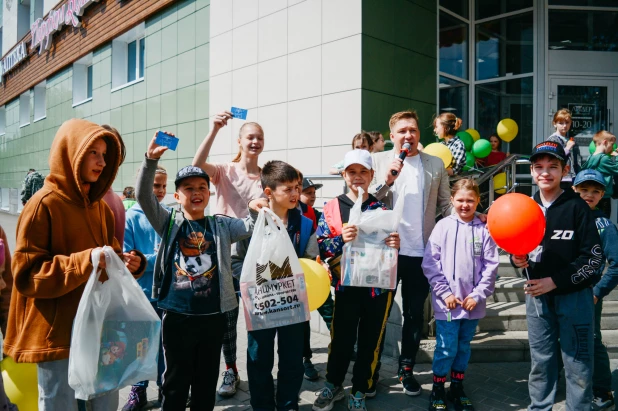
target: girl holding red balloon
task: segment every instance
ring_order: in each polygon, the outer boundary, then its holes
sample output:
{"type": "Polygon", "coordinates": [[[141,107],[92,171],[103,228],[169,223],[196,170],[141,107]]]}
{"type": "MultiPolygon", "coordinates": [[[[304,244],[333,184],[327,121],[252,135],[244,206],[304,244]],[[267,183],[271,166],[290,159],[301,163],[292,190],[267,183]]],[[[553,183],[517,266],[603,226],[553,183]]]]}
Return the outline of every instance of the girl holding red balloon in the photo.
{"type": "Polygon", "coordinates": [[[462,179],[453,184],[451,201],[456,213],[444,218],[437,223],[428,241],[422,264],[423,272],[428,279],[432,289],[432,304],[436,321],[436,348],[433,361],[433,387],[430,399],[430,410],[444,410],[446,405],[445,381],[450,370],[451,383],[448,394],[449,399],[454,402],[456,410],[474,410],[473,406],[463,389],[463,379],[471,354],[470,343],[475,334],[479,320],[485,316],[486,298],[493,293],[499,261],[497,248],[485,225],[475,214],[480,198],[479,188],[473,179],[462,179]]]}
{"type": "Polygon", "coordinates": [[[512,261],[516,267],[523,268],[528,280],[526,284],[526,310],[531,359],[529,384],[530,410],[549,410],[554,403],[559,371],[559,354],[564,362],[567,391],[567,410],[590,410],[592,399],[592,383],[594,352],[594,310],[592,285],[597,282],[603,256],[599,234],[588,205],[573,190],[563,190],[560,186],[561,179],[568,173],[567,157],[561,144],[547,141],[537,145],[531,156],[531,174],[539,189],[532,199],[521,194],[506,194],[493,204],[488,216],[488,229],[498,246],[513,254],[512,261]]]}

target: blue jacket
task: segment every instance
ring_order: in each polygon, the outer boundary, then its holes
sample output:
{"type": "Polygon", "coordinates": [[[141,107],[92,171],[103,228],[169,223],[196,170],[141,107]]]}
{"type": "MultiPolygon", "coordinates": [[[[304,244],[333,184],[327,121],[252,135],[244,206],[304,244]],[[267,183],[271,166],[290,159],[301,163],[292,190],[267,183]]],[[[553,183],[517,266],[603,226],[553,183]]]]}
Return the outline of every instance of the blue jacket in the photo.
{"type": "Polygon", "coordinates": [[[125,233],[123,251],[126,252],[136,249],[142,252],[146,258],[147,264],[144,274],[137,281],[140,286],[148,298],[152,301],[156,301],[151,298],[153,279],[153,273],[155,265],[155,261],[161,239],[148,220],[139,204],[136,204],[126,212],[125,233]]]}
{"type": "MultiPolygon", "coordinates": [[[[602,276],[598,283],[593,287],[593,294],[599,299],[601,299],[610,293],[618,284],[618,229],[610,220],[606,218],[602,211],[597,209],[592,211],[595,218],[596,225],[601,238],[601,244],[603,249],[603,253],[609,265],[606,272],[602,276]]],[[[601,273],[604,269],[604,264],[599,268],[601,273]]]]}

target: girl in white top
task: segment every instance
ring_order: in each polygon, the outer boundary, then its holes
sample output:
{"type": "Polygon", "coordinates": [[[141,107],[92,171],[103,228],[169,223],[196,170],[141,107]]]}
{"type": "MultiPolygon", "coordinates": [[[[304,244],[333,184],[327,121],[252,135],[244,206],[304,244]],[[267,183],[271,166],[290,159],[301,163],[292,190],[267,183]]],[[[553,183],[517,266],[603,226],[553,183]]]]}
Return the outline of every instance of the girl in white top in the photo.
{"type": "MultiPolygon", "coordinates": [[[[216,189],[213,214],[222,214],[242,219],[248,215],[248,204],[251,200],[264,196],[260,178],[261,169],[258,165],[258,158],[264,147],[264,133],[262,127],[256,122],[247,122],[243,124],[239,131],[238,143],[239,151],[237,155],[231,162],[222,164],[212,163],[207,161],[211,147],[219,130],[227,125],[228,121],[233,117],[231,112],[226,111],[216,114],[213,120],[210,131],[198,149],[191,165],[199,167],[207,173],[216,189]]],[[[236,344],[237,334],[236,330],[239,308],[226,312],[226,330],[222,348],[227,368],[223,375],[223,382],[217,393],[224,397],[231,397],[235,395],[240,379],[236,365],[236,344]]],[[[236,292],[239,291],[238,282],[235,281],[236,292]]]]}

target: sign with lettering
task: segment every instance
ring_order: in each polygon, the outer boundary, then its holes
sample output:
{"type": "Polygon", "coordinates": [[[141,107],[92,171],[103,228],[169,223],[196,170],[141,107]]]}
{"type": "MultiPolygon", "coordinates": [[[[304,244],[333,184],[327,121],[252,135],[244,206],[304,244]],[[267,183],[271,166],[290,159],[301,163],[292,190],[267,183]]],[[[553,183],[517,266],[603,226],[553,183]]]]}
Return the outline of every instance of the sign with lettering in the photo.
{"type": "Polygon", "coordinates": [[[13,69],[27,57],[27,50],[26,43],[22,42],[16,46],[13,50],[0,61],[0,84],[3,80],[4,75],[13,69]]]}
{"type": "Polygon", "coordinates": [[[596,116],[597,116],[597,104],[589,104],[569,103],[567,108],[571,111],[572,117],[572,125],[570,131],[571,136],[580,137],[587,135],[591,136],[594,133],[593,126],[597,126],[596,116]]]}
{"type": "Polygon", "coordinates": [[[99,0],[70,0],[59,8],[50,11],[46,19],[39,18],[32,24],[31,31],[32,42],[31,47],[39,46],[39,54],[42,54],[43,50],[49,50],[52,43],[53,33],[62,29],[63,25],[71,25],[76,28],[81,27],[81,22],[78,17],[82,16],[86,8],[99,0]]]}

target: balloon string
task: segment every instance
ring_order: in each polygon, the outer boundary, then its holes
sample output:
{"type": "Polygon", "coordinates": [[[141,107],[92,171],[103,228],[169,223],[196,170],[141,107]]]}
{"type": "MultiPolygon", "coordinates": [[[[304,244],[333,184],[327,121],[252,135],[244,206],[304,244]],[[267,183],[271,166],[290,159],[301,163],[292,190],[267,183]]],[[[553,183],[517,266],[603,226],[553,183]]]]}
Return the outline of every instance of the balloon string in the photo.
{"type": "MultiPolygon", "coordinates": [[[[537,314],[537,318],[540,318],[540,316],[537,304],[536,303],[536,297],[531,296],[532,300],[533,298],[533,303],[535,307],[537,314]]],[[[526,268],[525,266],[524,271],[528,280],[529,282],[530,280],[530,279],[527,267],[526,268]]]]}

